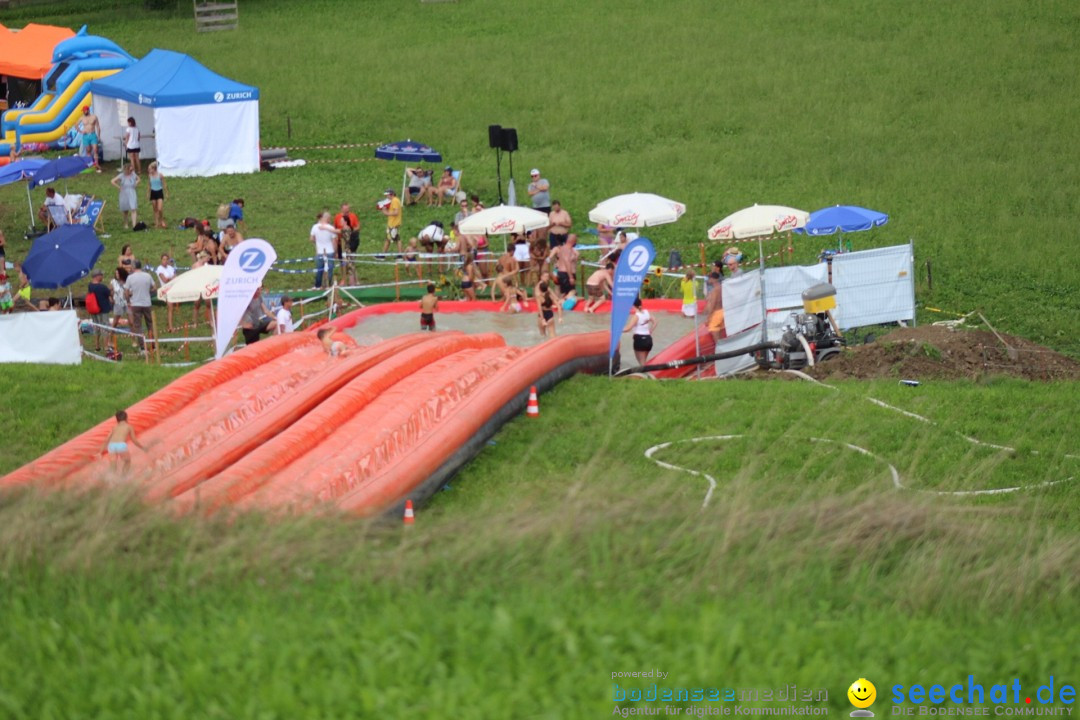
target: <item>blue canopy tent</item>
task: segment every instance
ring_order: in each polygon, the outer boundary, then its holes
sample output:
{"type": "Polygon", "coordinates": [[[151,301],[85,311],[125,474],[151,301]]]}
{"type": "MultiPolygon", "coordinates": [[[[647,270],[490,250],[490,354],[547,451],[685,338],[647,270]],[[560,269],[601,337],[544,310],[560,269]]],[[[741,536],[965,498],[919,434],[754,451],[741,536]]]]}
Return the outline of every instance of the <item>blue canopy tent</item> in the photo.
{"type": "Polygon", "coordinates": [[[104,251],[104,247],[90,226],[82,225],[65,225],[34,240],[33,244],[23,264],[23,268],[33,288],[46,289],[65,287],[88,275],[94,264],[104,251]]]}
{"type": "MultiPolygon", "coordinates": [[[[425,144],[409,140],[401,141],[382,145],[376,148],[375,155],[377,159],[393,160],[407,162],[421,162],[442,163],[442,155],[436,150],[425,144]]],[[[403,173],[403,184],[400,196],[404,201],[408,178],[406,169],[403,173]]]]}
{"type": "Polygon", "coordinates": [[[217,74],[189,56],[168,50],[154,49],[144,58],[119,73],[91,82],[95,110],[101,121],[103,152],[106,160],[123,158],[122,138],[127,116],[133,117],[142,134],[142,156],[157,159],[162,173],[171,177],[208,176],[229,173],[257,172],[260,167],[258,89],[217,74]]]}

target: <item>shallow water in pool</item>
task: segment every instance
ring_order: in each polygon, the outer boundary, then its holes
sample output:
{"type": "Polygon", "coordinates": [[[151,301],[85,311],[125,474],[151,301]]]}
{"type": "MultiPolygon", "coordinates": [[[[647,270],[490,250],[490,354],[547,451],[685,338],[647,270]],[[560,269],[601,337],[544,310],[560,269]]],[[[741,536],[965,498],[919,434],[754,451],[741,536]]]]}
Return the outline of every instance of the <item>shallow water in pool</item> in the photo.
{"type": "MultiPolygon", "coordinates": [[[[457,330],[467,333],[496,332],[502,335],[508,344],[526,347],[535,345],[543,340],[537,326],[537,315],[532,310],[518,314],[489,312],[436,313],[437,331],[457,330]]],[[[363,319],[346,332],[362,345],[368,345],[400,335],[419,331],[419,312],[384,314],[363,319]]],[[[654,346],[650,358],[693,330],[693,322],[678,313],[652,312],[657,323],[654,333],[654,346]]],[[[580,312],[565,312],[562,323],[556,326],[559,335],[610,330],[610,314],[587,314],[580,312]]],[[[633,353],[631,335],[627,333],[622,335],[620,346],[622,367],[630,367],[636,364],[633,353]]]]}

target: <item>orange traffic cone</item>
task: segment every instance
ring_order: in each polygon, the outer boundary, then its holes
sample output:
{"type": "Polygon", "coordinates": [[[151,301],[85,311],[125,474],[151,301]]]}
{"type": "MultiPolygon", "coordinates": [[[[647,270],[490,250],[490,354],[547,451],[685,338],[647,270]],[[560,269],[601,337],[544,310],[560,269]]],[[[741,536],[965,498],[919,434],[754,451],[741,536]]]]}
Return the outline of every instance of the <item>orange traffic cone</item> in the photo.
{"type": "Polygon", "coordinates": [[[527,416],[532,417],[539,417],[539,407],[538,403],[537,390],[535,385],[531,386],[527,407],[527,416]]]}
{"type": "Polygon", "coordinates": [[[410,499],[406,501],[404,512],[404,516],[403,521],[405,525],[414,525],[414,512],[412,500],[410,499]]]}

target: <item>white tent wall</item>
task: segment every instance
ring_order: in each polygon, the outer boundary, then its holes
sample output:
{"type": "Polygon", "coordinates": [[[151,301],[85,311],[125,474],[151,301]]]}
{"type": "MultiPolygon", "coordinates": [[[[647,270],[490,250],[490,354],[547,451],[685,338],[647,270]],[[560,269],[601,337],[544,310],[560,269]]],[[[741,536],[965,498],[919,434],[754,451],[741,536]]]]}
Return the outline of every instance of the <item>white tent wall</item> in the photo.
{"type": "Polygon", "coordinates": [[[252,101],[158,108],[154,112],[154,125],[158,149],[158,160],[161,172],[168,177],[188,177],[257,172],[260,166],[258,100],[252,101]]]}
{"type": "Polygon", "coordinates": [[[101,139],[103,156],[106,161],[117,161],[123,156],[123,135],[127,125],[127,117],[134,117],[141,134],[140,158],[144,160],[156,158],[156,147],[154,121],[154,110],[149,107],[132,104],[122,99],[107,97],[95,97],[93,105],[101,126],[101,139]]]}

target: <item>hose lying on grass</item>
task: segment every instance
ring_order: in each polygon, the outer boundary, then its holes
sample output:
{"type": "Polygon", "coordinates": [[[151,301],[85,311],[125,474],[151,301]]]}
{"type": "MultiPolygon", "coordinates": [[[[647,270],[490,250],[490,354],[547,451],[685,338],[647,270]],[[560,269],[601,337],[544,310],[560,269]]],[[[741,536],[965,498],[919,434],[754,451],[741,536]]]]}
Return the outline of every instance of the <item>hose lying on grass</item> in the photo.
{"type": "Polygon", "coordinates": [[[621,370],[614,375],[621,376],[677,368],[690,365],[697,365],[753,353],[765,349],[778,349],[780,345],[774,342],[765,342],[736,350],[684,359],[658,364],[650,364],[621,370]]]}

